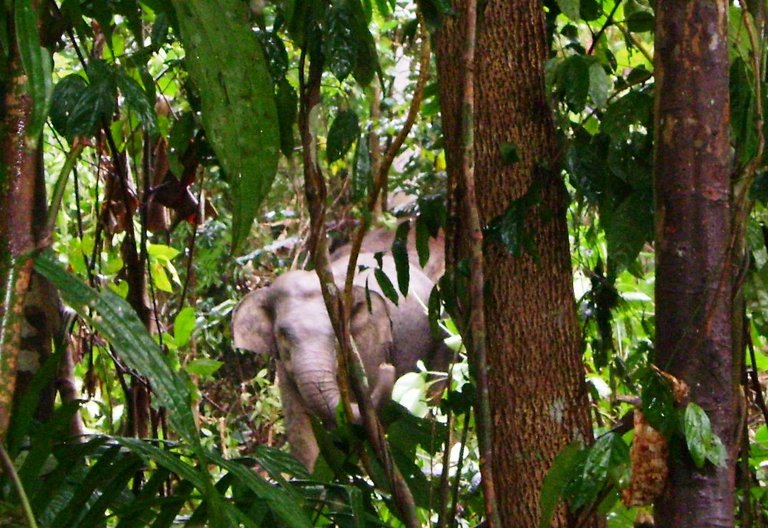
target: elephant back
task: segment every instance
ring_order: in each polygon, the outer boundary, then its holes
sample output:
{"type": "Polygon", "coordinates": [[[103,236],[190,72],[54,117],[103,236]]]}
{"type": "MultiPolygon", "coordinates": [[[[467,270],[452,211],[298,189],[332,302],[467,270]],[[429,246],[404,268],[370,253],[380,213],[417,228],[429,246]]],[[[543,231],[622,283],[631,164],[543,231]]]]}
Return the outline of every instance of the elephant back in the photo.
{"type": "MultiPolygon", "coordinates": [[[[355,275],[354,285],[366,287],[382,296],[386,301],[392,325],[393,343],[393,361],[397,377],[414,370],[419,359],[424,359],[430,368],[434,367],[428,359],[435,356],[435,352],[441,347],[442,342],[432,338],[426,307],[434,284],[423,272],[413,265],[409,266],[410,275],[408,295],[404,297],[398,290],[399,299],[397,304],[392,303],[384,294],[373,272],[379,265],[373,253],[362,253],[357,260],[358,269],[364,268],[355,275]]],[[[393,258],[385,255],[382,260],[382,269],[393,284],[397,284],[396,271],[393,258]]],[[[346,260],[333,263],[333,270],[338,282],[343,282],[347,264],[346,260]]]]}

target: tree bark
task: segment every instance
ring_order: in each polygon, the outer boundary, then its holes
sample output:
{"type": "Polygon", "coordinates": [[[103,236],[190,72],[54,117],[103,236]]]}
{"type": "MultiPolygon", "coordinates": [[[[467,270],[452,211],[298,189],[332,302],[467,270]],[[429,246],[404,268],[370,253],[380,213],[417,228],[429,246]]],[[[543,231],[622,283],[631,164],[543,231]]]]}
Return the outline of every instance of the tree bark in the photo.
{"type": "Polygon", "coordinates": [[[35,188],[36,155],[27,138],[27,131],[32,109],[32,100],[26,89],[26,78],[23,74],[16,46],[12,44],[9,57],[10,71],[4,103],[4,120],[2,124],[2,164],[0,178],[0,294],[0,391],[0,441],[4,438],[9,423],[15,385],[16,373],[21,344],[24,299],[29,285],[32,268],[32,252],[35,246],[32,225],[35,188]]]}
{"type": "MultiPolygon", "coordinates": [[[[485,226],[508,208],[512,201],[526,194],[535,180],[541,187],[539,204],[527,211],[526,231],[532,235],[538,257],[525,254],[516,258],[494,243],[486,245],[486,278],[489,285],[486,314],[490,394],[495,457],[493,467],[502,526],[537,526],[539,521],[539,495],[543,479],[557,453],[571,441],[592,442],[592,435],[581,357],[581,344],[574,299],[566,219],[567,194],[558,175],[554,125],[545,98],[544,63],[548,55],[543,11],[540,1],[528,0],[517,2],[490,0],[478,14],[477,43],[478,54],[475,65],[475,175],[481,224],[485,226]],[[502,163],[500,145],[505,142],[516,145],[520,160],[513,165],[502,163]]],[[[453,6],[458,16],[445,19],[436,36],[440,97],[449,176],[450,201],[460,205],[463,192],[461,185],[461,55],[464,39],[466,2],[459,0],[453,6]]],[[[466,228],[458,219],[456,234],[448,245],[469,239],[466,228]]],[[[554,525],[567,526],[566,513],[560,510],[554,525]]],[[[465,247],[459,247],[459,256],[467,256],[465,247]]],[[[458,205],[448,210],[465,214],[458,205]]],[[[450,263],[454,248],[447,247],[450,263]]]]}
{"type": "Polygon", "coordinates": [[[728,456],[726,468],[718,468],[709,464],[699,471],[686,454],[670,459],[670,478],[667,491],[656,503],[656,524],[660,527],[729,527],[734,525],[734,463],[737,446],[739,413],[734,355],[732,348],[732,250],[736,245],[732,239],[730,200],[729,92],[727,38],[727,14],[729,3],[724,0],[691,1],[661,0],[656,4],[656,106],[655,110],[656,280],[657,361],[660,367],[689,384],[692,399],[709,414],[714,429],[725,444],[728,456]]]}

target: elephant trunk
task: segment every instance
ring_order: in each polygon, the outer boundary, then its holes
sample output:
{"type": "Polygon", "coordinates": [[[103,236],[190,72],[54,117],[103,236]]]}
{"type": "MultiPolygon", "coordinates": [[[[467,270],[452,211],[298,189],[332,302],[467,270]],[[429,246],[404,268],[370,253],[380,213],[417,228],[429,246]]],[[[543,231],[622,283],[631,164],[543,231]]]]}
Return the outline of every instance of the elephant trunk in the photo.
{"type": "Polygon", "coordinates": [[[341,399],[340,392],[336,376],[337,370],[335,353],[321,352],[312,352],[304,350],[293,354],[292,360],[293,366],[293,376],[299,391],[311,413],[319,417],[327,424],[336,424],[336,409],[341,399]]]}

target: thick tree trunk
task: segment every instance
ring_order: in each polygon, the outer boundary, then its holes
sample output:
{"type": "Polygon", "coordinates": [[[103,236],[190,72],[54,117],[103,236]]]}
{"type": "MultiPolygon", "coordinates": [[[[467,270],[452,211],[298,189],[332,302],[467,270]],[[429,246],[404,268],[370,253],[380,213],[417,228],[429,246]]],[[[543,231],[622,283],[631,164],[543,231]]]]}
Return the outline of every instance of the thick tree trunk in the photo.
{"type": "Polygon", "coordinates": [[[687,456],[670,459],[670,480],[667,492],[656,503],[658,527],[730,527],[734,525],[734,464],[739,416],[732,341],[731,242],[728,57],[726,36],[728,3],[724,0],[701,0],[695,1],[661,0],[656,3],[656,144],[655,165],[656,218],[656,292],[657,360],[660,367],[689,383],[692,399],[707,411],[728,452],[727,467],[721,469],[709,464],[699,471],[687,456]]]}
{"type": "MultiPolygon", "coordinates": [[[[511,1],[490,0],[479,15],[475,77],[475,172],[478,202],[483,226],[505,211],[512,201],[526,194],[534,181],[541,185],[540,203],[528,211],[526,229],[533,237],[537,254],[514,257],[493,242],[486,247],[486,278],[490,286],[486,312],[489,377],[494,434],[494,471],[501,519],[504,526],[537,526],[539,521],[539,495],[542,481],[555,455],[574,439],[589,444],[592,440],[573,290],[566,220],[567,195],[558,175],[554,129],[544,90],[544,62],[548,53],[542,7],[538,0],[511,1]],[[517,146],[520,160],[512,165],[503,164],[499,146],[506,141],[517,146]]],[[[436,36],[440,94],[452,201],[460,204],[461,130],[461,55],[464,38],[464,1],[453,2],[457,17],[447,17],[436,36]]],[[[562,510],[555,521],[558,527],[568,523],[562,510]]],[[[462,237],[460,224],[452,243],[462,237]]]]}

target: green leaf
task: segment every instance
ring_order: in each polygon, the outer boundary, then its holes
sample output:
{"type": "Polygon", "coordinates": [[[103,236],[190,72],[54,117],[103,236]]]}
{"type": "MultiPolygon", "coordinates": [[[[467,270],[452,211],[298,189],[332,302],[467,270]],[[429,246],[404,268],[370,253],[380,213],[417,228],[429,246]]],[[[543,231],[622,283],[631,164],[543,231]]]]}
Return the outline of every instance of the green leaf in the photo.
{"type": "Polygon", "coordinates": [[[657,372],[653,370],[649,370],[643,380],[641,397],[642,403],[642,410],[649,424],[667,438],[671,438],[678,429],[678,425],[676,421],[674,398],[669,382],[657,372]]]}
{"type": "Polygon", "coordinates": [[[580,55],[573,55],[568,57],[558,66],[555,79],[557,91],[566,103],[571,111],[578,113],[582,111],[585,107],[590,87],[590,60],[580,55]]]}
{"type": "Polygon", "coordinates": [[[596,106],[601,108],[605,106],[608,100],[609,92],[612,87],[612,82],[602,65],[596,62],[590,65],[589,70],[589,95],[596,106]]]}
{"type": "Polygon", "coordinates": [[[425,221],[420,214],[416,221],[416,248],[419,261],[419,265],[423,268],[428,262],[430,255],[429,239],[430,235],[429,228],[426,221],[425,221]]]}
{"type": "Polygon", "coordinates": [[[710,419],[702,408],[694,402],[690,402],[685,411],[683,428],[689,452],[697,468],[703,468],[705,462],[709,461],[720,468],[726,468],[726,452],[722,442],[712,429],[710,419]]]}
{"type": "Polygon", "coordinates": [[[517,199],[512,201],[505,212],[491,220],[487,227],[486,233],[489,239],[503,246],[509,254],[518,257],[525,251],[535,259],[539,257],[533,236],[526,228],[526,220],[531,208],[540,201],[540,179],[534,179],[526,194],[517,199]]]}
{"type": "Polygon", "coordinates": [[[47,117],[51,102],[52,88],[51,72],[52,68],[52,61],[49,51],[42,47],[38,30],[38,18],[32,0],[15,0],[15,6],[13,10],[17,46],[19,51],[23,68],[27,78],[28,91],[33,103],[31,117],[26,130],[26,136],[36,144],[41,133],[47,117]]]}
{"type": "Polygon", "coordinates": [[[105,337],[119,354],[126,364],[148,378],[153,388],[154,395],[153,404],[167,408],[168,420],[176,432],[193,446],[199,443],[198,433],[191,410],[191,397],[187,383],[170,368],[161,350],[127,302],[109,290],[98,292],[73,275],[66,272],[56,260],[52,253],[46,252],[35,258],[35,269],[55,285],[65,301],[85,320],[105,337]]]}
{"type": "Polygon", "coordinates": [[[71,142],[76,136],[92,136],[104,121],[110,121],[115,108],[117,95],[113,72],[109,66],[102,61],[92,61],[89,65],[88,72],[89,84],[74,107],[70,112],[66,127],[67,133],[67,139],[71,142]]]}
{"type": "Polygon", "coordinates": [[[505,165],[512,165],[518,162],[520,158],[516,145],[510,142],[502,142],[499,147],[501,157],[502,161],[505,165]]]}
{"type": "Polygon", "coordinates": [[[377,9],[379,13],[383,18],[387,18],[391,14],[394,9],[396,5],[396,0],[375,0],[375,4],[377,9]]]}
{"type": "Polygon", "coordinates": [[[358,140],[355,151],[351,187],[352,197],[355,202],[359,202],[364,199],[371,188],[373,184],[372,162],[370,154],[368,142],[364,136],[358,140]]]}
{"type": "Polygon", "coordinates": [[[150,243],[147,248],[147,252],[151,258],[164,262],[168,262],[180,254],[180,250],[164,244],[154,244],[150,243]]]}
{"type": "Polygon", "coordinates": [[[256,34],[262,46],[267,60],[267,64],[273,83],[277,83],[284,78],[289,66],[289,61],[287,52],[284,44],[280,36],[273,32],[265,32],[261,31],[256,34]]]}
{"type": "Polygon", "coordinates": [[[639,91],[632,91],[609,105],[604,116],[600,129],[614,139],[626,139],[631,134],[631,126],[638,124],[645,126],[649,131],[652,126],[651,120],[653,104],[653,98],[645,92],[639,91]]]}
{"type": "Polygon", "coordinates": [[[169,279],[165,269],[161,263],[157,262],[153,262],[150,267],[153,285],[160,290],[169,293],[173,293],[173,287],[169,279]]]}
{"type": "Polygon", "coordinates": [[[88,85],[83,77],[77,74],[70,74],[59,81],[56,85],[53,91],[50,115],[51,123],[54,129],[62,136],[68,136],[67,125],[70,115],[83,94],[86,90],[88,85]]]}
{"type": "Polygon", "coordinates": [[[331,126],[328,135],[326,148],[327,152],[328,161],[333,162],[342,158],[348,151],[354,142],[359,137],[360,131],[359,123],[357,114],[352,110],[343,110],[338,113],[331,126]]]}
{"type": "Polygon", "coordinates": [[[561,11],[570,19],[574,21],[580,21],[580,0],[557,0],[557,3],[561,11]]]}
{"type": "Polygon", "coordinates": [[[328,62],[328,68],[340,82],[351,74],[356,63],[357,53],[354,31],[355,22],[353,13],[348,7],[347,2],[332,2],[329,7],[326,15],[325,34],[323,45],[323,52],[328,62]]]}
{"type": "Polygon", "coordinates": [[[748,163],[756,155],[757,143],[757,131],[755,125],[755,97],[752,71],[741,57],[737,57],[731,64],[729,77],[730,83],[731,128],[735,150],[735,160],[742,164],[748,163]]]}
{"type": "Polygon", "coordinates": [[[149,97],[140,84],[122,69],[117,71],[116,80],[118,88],[123,95],[126,103],[129,108],[135,112],[139,120],[150,134],[157,132],[157,117],[154,107],[154,101],[151,101],[149,97]]]}
{"type": "Polygon", "coordinates": [[[293,127],[296,122],[297,115],[298,95],[287,79],[283,78],[279,83],[275,97],[277,107],[280,135],[280,148],[283,154],[287,157],[292,155],[295,144],[293,127]]]}
{"type": "Polygon", "coordinates": [[[602,0],[581,0],[579,10],[581,18],[585,21],[593,21],[603,16],[602,0]]]}
{"type": "Polygon", "coordinates": [[[194,330],[196,321],[196,316],[194,308],[188,306],[183,308],[175,318],[173,328],[175,341],[177,346],[182,347],[188,343],[194,330]]]}
{"type": "Polygon", "coordinates": [[[265,480],[250,468],[236,462],[224,459],[216,453],[209,453],[210,459],[234,475],[241,483],[249,488],[258,496],[263,498],[277,517],[293,528],[311,528],[312,524],[308,516],[300,506],[301,498],[295,493],[291,493],[291,487],[279,488],[265,480]]]}
{"type": "Polygon", "coordinates": [[[549,469],[543,481],[540,496],[540,503],[539,503],[541,514],[539,528],[550,528],[553,515],[558,502],[562,495],[567,485],[572,478],[579,461],[579,456],[582,450],[581,444],[577,442],[573,442],[567,446],[557,455],[549,469]]]}
{"type": "Polygon", "coordinates": [[[609,484],[617,486],[625,479],[629,468],[629,448],[622,438],[614,433],[608,433],[597,440],[594,445],[587,449],[586,457],[580,467],[580,474],[567,485],[565,494],[568,499],[572,510],[576,510],[593,503],[599,496],[601,491],[609,484]]]}
{"type": "Polygon", "coordinates": [[[374,271],[374,275],[380,288],[385,296],[392,302],[397,305],[399,300],[397,292],[389,278],[382,269],[377,267],[374,271]]]}
{"type": "Polygon", "coordinates": [[[655,26],[655,19],[653,9],[649,6],[647,1],[629,0],[624,5],[624,13],[628,31],[634,32],[644,32],[653,31],[655,26]]]}
{"type": "Polygon", "coordinates": [[[174,0],[190,75],[200,93],[202,104],[202,118],[207,137],[229,181],[233,203],[232,252],[236,252],[248,235],[257,210],[269,191],[276,172],[279,153],[280,135],[272,82],[262,49],[251,29],[245,3],[238,0],[174,0]]]}
{"type": "Polygon", "coordinates": [[[396,269],[398,288],[404,297],[408,294],[410,274],[410,264],[408,256],[407,244],[407,240],[410,228],[410,221],[404,221],[398,226],[392,246],[392,253],[396,269]]]}
{"type": "Polygon", "coordinates": [[[605,232],[611,273],[618,273],[628,267],[637,258],[645,243],[653,239],[653,201],[651,192],[637,192],[631,194],[610,212],[605,212],[601,218],[601,224],[605,232]]]}
{"type": "Polygon", "coordinates": [[[185,368],[191,374],[203,377],[209,377],[218,370],[224,363],[220,361],[208,358],[198,358],[188,363],[185,368]]]}
{"type": "Polygon", "coordinates": [[[359,0],[346,0],[351,3],[351,7],[355,17],[355,24],[353,27],[355,42],[355,65],[353,71],[353,75],[355,79],[360,85],[364,87],[370,84],[376,73],[380,69],[375,41],[368,28],[368,23],[359,0]]]}

